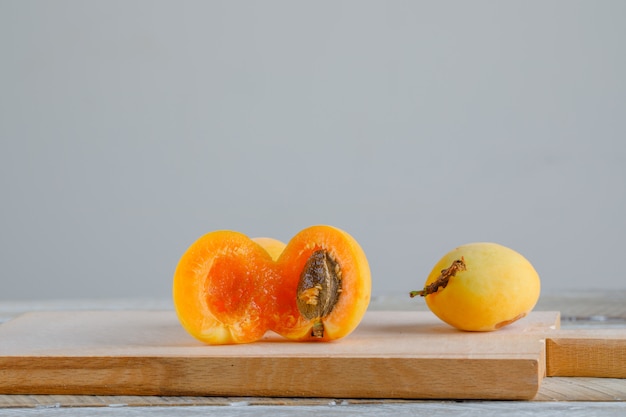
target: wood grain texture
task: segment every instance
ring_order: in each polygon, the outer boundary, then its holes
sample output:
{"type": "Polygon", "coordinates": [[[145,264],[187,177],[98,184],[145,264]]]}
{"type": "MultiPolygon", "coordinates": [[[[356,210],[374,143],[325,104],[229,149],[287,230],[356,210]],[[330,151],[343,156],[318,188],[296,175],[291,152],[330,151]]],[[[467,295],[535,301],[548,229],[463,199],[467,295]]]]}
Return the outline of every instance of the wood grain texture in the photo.
{"type": "Polygon", "coordinates": [[[626,328],[604,329],[559,331],[558,335],[546,337],[546,353],[547,361],[546,370],[547,376],[582,377],[626,378],[626,328]]]}
{"type": "Polygon", "coordinates": [[[550,377],[544,379],[538,394],[532,401],[570,401],[601,402],[621,402],[626,401],[626,379],[610,378],[576,377],[550,377]]]}
{"type": "Polygon", "coordinates": [[[558,312],[538,312],[500,331],[491,333],[471,333],[459,332],[442,323],[429,312],[368,312],[359,328],[349,337],[333,343],[292,343],[269,333],[262,342],[247,345],[205,346],[185,334],[172,311],[86,311],[82,312],[42,312],[26,314],[0,326],[0,394],[182,395],[289,397],[467,399],[532,399],[536,394],[545,371],[543,334],[558,327],[558,312]]]}
{"type": "MultiPolygon", "coordinates": [[[[303,398],[277,397],[242,397],[198,396],[149,396],[109,395],[105,396],[91,395],[19,395],[0,395],[0,408],[57,408],[80,407],[120,407],[125,406],[132,407],[165,406],[170,407],[193,406],[229,406],[258,405],[317,406],[357,404],[410,404],[420,400],[375,398],[369,399],[315,397],[303,398]]],[[[544,379],[538,393],[531,401],[540,402],[568,401],[603,402],[621,402],[626,401],[626,379],[603,378],[567,377],[552,377],[544,379]]],[[[443,404],[437,401],[433,404],[443,404]]]]}

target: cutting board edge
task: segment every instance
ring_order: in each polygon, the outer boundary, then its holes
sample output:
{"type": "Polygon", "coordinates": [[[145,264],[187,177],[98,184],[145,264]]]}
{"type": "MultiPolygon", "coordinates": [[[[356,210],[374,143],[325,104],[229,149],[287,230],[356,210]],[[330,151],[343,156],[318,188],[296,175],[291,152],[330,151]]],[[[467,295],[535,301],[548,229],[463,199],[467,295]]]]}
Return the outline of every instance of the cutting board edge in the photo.
{"type": "Polygon", "coordinates": [[[306,358],[246,358],[235,361],[231,358],[208,357],[204,358],[149,358],[99,357],[77,358],[43,357],[35,363],[28,356],[19,360],[12,356],[8,364],[0,357],[0,364],[6,377],[0,380],[0,394],[110,395],[211,396],[308,397],[361,398],[452,399],[481,399],[526,400],[535,398],[543,378],[539,353],[536,358],[493,359],[363,358],[329,358],[312,361],[306,358]],[[427,375],[438,374],[436,385],[422,384],[427,375]],[[342,362],[341,372],[328,372],[337,366],[337,360],[342,362]],[[226,377],[212,380],[211,375],[221,375],[226,377]],[[503,376],[516,373],[516,380],[503,376]],[[311,385],[310,380],[324,383],[311,385]],[[416,386],[422,387],[421,391],[415,391],[416,386]],[[71,383],[68,378],[69,371],[72,375],[71,383]],[[463,378],[472,373],[473,378],[463,378]]]}

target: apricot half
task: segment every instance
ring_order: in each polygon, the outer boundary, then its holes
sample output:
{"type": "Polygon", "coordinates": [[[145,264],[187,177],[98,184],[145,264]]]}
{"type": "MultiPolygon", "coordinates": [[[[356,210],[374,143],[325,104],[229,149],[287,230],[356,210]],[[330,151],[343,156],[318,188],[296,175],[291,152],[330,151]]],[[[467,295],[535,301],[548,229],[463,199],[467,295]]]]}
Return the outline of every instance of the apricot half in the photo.
{"type": "Polygon", "coordinates": [[[269,327],[267,307],[272,304],[271,286],[265,285],[274,275],[271,256],[263,247],[243,234],[232,231],[215,231],[206,234],[195,241],[182,256],[175,271],[173,285],[173,300],[179,320],[184,328],[193,336],[207,344],[225,344],[253,342],[261,338],[269,327]]]}
{"type": "Polygon", "coordinates": [[[368,262],[364,252],[356,240],[346,232],[335,227],[324,225],[317,225],[304,229],[292,238],[278,259],[277,264],[281,278],[280,284],[275,290],[277,304],[270,327],[276,333],[293,340],[312,340],[327,341],[341,338],[352,332],[360,322],[369,304],[371,292],[371,274],[368,262]]]}
{"type": "Polygon", "coordinates": [[[534,268],[528,260],[516,251],[498,244],[481,242],[468,244],[455,248],[442,257],[434,267],[426,280],[424,290],[411,292],[411,296],[420,295],[425,297],[426,304],[433,313],[446,323],[461,330],[472,331],[490,331],[499,329],[524,317],[533,309],[538,300],[540,292],[540,279],[534,268]]]}

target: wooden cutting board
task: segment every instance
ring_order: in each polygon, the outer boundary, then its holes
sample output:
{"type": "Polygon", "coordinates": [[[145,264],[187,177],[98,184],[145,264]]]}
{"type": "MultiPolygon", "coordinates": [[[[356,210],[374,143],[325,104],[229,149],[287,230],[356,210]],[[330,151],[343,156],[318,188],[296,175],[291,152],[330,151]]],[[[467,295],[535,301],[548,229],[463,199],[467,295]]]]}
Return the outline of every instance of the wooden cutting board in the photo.
{"type": "MultiPolygon", "coordinates": [[[[247,345],[209,346],[196,341],[182,329],[173,311],[73,311],[27,313],[0,326],[0,394],[172,395],[307,397],[358,398],[483,399],[533,399],[550,365],[546,352],[557,357],[557,374],[571,362],[581,362],[570,342],[575,339],[595,352],[606,337],[596,334],[588,337],[559,331],[559,312],[534,312],[524,319],[496,332],[486,333],[460,332],[446,325],[429,312],[368,312],[355,332],[343,339],[330,343],[292,343],[270,333],[261,341],[247,345]]],[[[620,362],[626,351],[626,332],[612,334],[613,346],[602,356],[614,361],[610,368],[620,368],[620,362]]],[[[626,361],[621,362],[621,372],[626,376],[626,361]]]]}

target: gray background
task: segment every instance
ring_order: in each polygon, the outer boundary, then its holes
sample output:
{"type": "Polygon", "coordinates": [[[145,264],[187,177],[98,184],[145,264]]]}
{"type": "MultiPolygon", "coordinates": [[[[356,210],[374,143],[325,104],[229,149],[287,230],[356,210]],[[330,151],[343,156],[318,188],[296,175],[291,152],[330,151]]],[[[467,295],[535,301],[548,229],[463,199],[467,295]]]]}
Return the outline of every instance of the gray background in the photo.
{"type": "Polygon", "coordinates": [[[307,225],[325,223],[346,229],[363,245],[372,266],[374,295],[401,294],[420,287],[433,265],[448,249],[472,241],[495,241],[520,251],[537,267],[545,290],[626,288],[623,267],[626,232],[626,1],[433,1],[225,2],[207,1],[0,1],[0,300],[87,297],[169,297],[173,271],[182,252],[199,236],[214,229],[234,229],[252,236],[272,236],[286,241],[307,225]]]}

